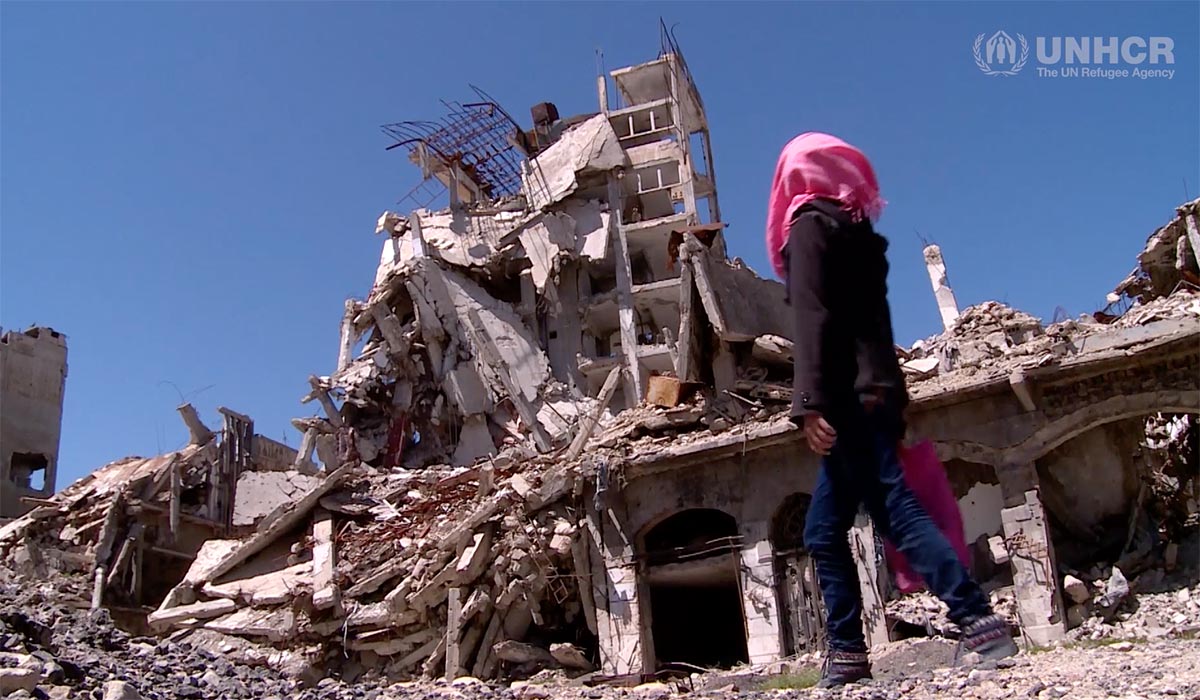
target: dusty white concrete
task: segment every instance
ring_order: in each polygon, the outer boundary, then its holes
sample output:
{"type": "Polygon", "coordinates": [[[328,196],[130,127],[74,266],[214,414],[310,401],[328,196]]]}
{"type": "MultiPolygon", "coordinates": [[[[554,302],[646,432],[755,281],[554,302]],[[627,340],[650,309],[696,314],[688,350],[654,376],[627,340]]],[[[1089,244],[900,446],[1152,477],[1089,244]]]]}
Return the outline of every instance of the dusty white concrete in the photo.
{"type": "Polygon", "coordinates": [[[318,478],[293,471],[264,472],[250,471],[242,474],[238,480],[234,506],[233,523],[234,527],[244,527],[253,525],[281,505],[298,499],[322,481],[318,478]]]}
{"type": "Polygon", "coordinates": [[[532,333],[511,305],[495,299],[472,280],[451,270],[444,270],[443,276],[447,290],[451,296],[453,307],[458,310],[460,317],[465,317],[468,309],[475,309],[497,347],[516,385],[520,387],[527,401],[536,401],[541,387],[550,375],[549,362],[532,333]]]}
{"type": "Polygon", "coordinates": [[[461,430],[458,443],[452,458],[453,466],[467,466],[486,456],[494,455],[497,451],[489,429],[486,414],[476,414],[465,417],[461,430]]]}
{"type": "Polygon", "coordinates": [[[982,535],[995,535],[1002,532],[1003,526],[1000,513],[1004,506],[1003,493],[999,484],[990,484],[978,483],[971,488],[966,495],[959,499],[958,503],[963,519],[965,538],[968,543],[975,542],[982,535]]]}
{"type": "Polygon", "coordinates": [[[523,190],[532,208],[539,209],[564,199],[578,189],[580,177],[590,174],[599,174],[621,166],[629,166],[629,160],[606,116],[598,115],[566,131],[560,139],[532,160],[523,164],[523,190]]]}

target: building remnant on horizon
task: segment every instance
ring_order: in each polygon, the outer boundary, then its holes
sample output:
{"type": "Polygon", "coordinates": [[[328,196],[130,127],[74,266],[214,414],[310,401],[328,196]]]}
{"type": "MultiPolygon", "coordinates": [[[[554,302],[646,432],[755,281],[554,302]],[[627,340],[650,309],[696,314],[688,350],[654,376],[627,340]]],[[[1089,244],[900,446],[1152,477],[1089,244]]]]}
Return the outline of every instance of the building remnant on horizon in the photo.
{"type": "Polygon", "coordinates": [[[64,395],[67,372],[67,349],[65,336],[49,328],[34,326],[23,332],[8,331],[0,335],[0,522],[22,515],[32,507],[29,499],[47,498],[55,492],[64,395]]]}

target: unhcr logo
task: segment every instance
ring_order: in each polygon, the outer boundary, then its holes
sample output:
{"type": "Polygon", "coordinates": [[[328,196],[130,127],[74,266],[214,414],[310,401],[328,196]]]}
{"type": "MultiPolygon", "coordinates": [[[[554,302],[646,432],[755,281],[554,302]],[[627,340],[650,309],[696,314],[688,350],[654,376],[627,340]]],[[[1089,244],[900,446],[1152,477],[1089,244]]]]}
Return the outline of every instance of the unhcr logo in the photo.
{"type": "Polygon", "coordinates": [[[1017,42],[1006,32],[1000,29],[985,40],[986,34],[979,34],[974,41],[973,49],[976,65],[987,75],[1013,76],[1020,72],[1027,62],[1029,53],[1029,46],[1023,34],[1017,34],[1020,44],[1020,52],[1018,57],[1017,42]]]}
{"type": "MultiPolygon", "coordinates": [[[[1174,40],[1169,37],[1115,37],[1087,37],[1037,36],[1036,41],[1036,76],[1046,78],[1105,78],[1172,79],[1174,75],[1174,40]]],[[[1024,68],[1029,58],[1030,46],[1024,35],[1017,33],[1015,38],[1003,29],[990,34],[982,33],[976,36],[972,46],[975,64],[986,75],[1015,76],[1024,68]]]]}

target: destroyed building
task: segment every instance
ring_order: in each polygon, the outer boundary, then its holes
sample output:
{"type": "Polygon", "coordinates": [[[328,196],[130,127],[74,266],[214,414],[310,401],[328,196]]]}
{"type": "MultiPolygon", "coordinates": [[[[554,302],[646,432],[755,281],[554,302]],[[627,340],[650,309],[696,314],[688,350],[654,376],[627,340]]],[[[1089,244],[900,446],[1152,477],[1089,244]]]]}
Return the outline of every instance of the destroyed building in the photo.
{"type": "Polygon", "coordinates": [[[49,328],[33,327],[24,332],[9,331],[0,335],[0,522],[20,516],[30,509],[22,498],[46,498],[55,492],[64,393],[67,373],[67,349],[65,336],[49,328]]]}
{"type": "MultiPolygon", "coordinates": [[[[801,533],[819,462],[789,420],[792,332],[782,313],[783,288],[727,256],[704,104],[679,47],[664,28],[659,58],[599,77],[599,111],[560,120],[553,104],[536,105],[527,131],[490,99],[450,105],[443,121],[390,123],[384,130],[422,173],[415,212],[380,216],[383,251],[370,293],[345,303],[337,365],[329,376],[312,375],[303,402],[320,404],[317,415],[293,421],[305,436],[298,451],[275,450],[284,496],[237,516],[249,488],[271,474],[252,458],[262,438],[232,411],[216,437],[185,409],[194,444],[173,455],[107,467],[0,531],[0,554],[27,567],[70,558],[91,577],[91,605],[128,606],[149,628],[245,661],[275,665],[299,676],[385,674],[392,678],[520,675],[553,665],[612,680],[665,671],[772,661],[821,647],[823,636],[820,594],[801,533]],[[152,554],[175,558],[152,592],[135,564],[152,554]],[[440,194],[450,199],[446,210],[428,208],[440,194]]],[[[911,388],[910,438],[932,440],[946,467],[975,550],[971,567],[994,595],[1010,601],[1022,637],[1039,646],[1060,638],[1090,604],[1063,601],[1063,573],[1115,575],[1200,566],[1188,553],[1198,530],[1195,414],[1200,410],[1200,297],[1180,271],[1181,284],[1154,280],[1176,260],[1141,259],[1137,303],[1127,310],[1049,324],[993,301],[959,311],[939,249],[925,252],[945,332],[898,352],[911,388]]],[[[865,627],[873,645],[909,633],[889,609],[896,596],[871,522],[864,515],[851,533],[866,605],[865,627]]],[[[1196,224],[1194,201],[1150,245],[1188,252],[1174,241],[1196,224]]]]}

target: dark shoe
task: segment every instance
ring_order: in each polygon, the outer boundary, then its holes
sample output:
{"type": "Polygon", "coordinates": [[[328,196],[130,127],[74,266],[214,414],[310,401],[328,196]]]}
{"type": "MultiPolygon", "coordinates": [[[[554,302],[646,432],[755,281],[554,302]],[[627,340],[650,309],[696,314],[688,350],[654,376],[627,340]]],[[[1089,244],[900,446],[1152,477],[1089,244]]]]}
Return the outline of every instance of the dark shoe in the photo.
{"type": "Polygon", "coordinates": [[[863,680],[872,679],[868,654],[834,650],[830,650],[826,657],[822,671],[822,677],[816,688],[833,688],[863,680]]]}
{"type": "Polygon", "coordinates": [[[962,650],[967,653],[976,653],[988,660],[998,660],[1018,654],[1018,648],[1013,640],[1008,622],[1000,615],[993,614],[968,620],[962,622],[962,650]]]}

